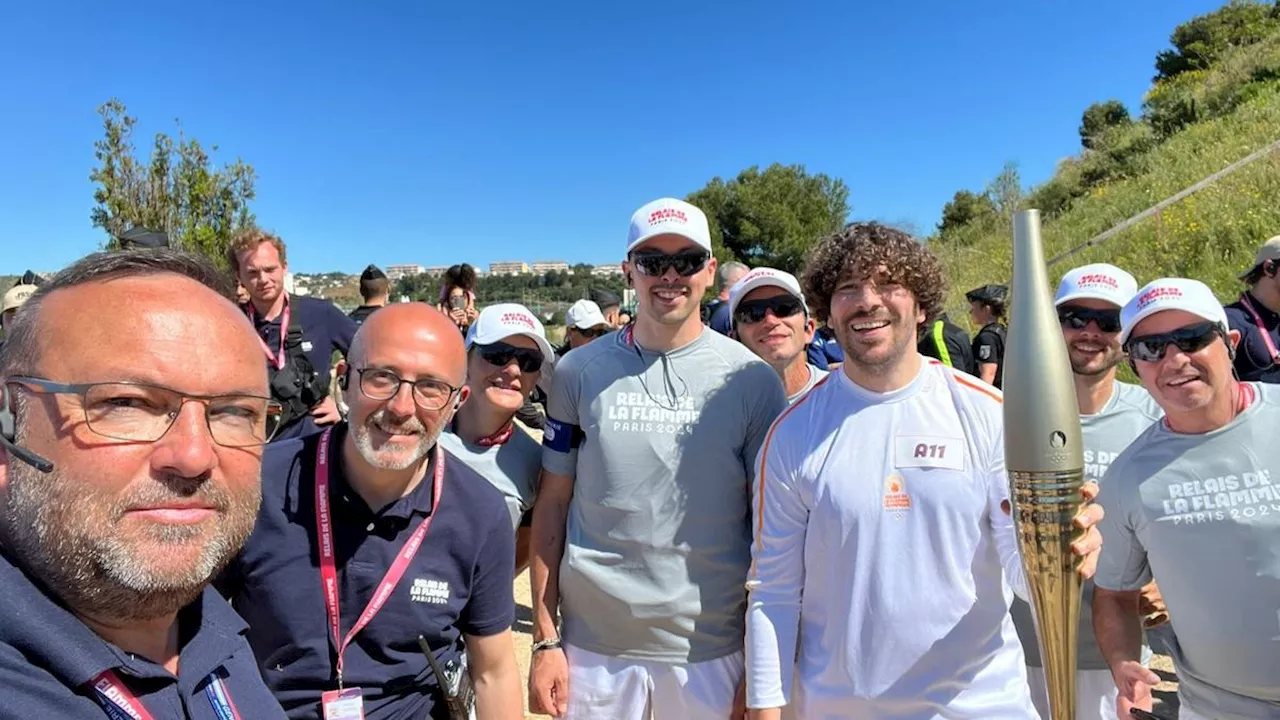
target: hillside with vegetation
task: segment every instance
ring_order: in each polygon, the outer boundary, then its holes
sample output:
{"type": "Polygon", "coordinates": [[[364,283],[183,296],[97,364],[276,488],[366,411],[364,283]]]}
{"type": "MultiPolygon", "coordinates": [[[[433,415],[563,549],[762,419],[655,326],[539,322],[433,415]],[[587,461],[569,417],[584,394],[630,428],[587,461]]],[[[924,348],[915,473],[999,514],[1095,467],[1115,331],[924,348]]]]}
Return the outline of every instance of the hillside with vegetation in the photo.
{"type": "MultiPolygon", "coordinates": [[[[1156,57],[1157,74],[1136,119],[1116,100],[1095,104],[1085,111],[1080,129],[1082,152],[1061,162],[1053,178],[1023,194],[1014,167],[1009,165],[983,192],[960,191],[946,207],[936,235],[928,240],[946,265],[950,282],[947,307],[956,321],[968,317],[964,291],[989,282],[1008,282],[1011,272],[1011,217],[1018,208],[1039,208],[1042,214],[1046,258],[1052,258],[1078,247],[1117,224],[1280,140],[1280,0],[1274,3],[1236,1],[1177,27],[1171,38],[1172,47],[1156,57]]],[[[1100,243],[1077,252],[1049,267],[1053,283],[1070,268],[1090,262],[1111,262],[1132,272],[1141,284],[1162,276],[1187,276],[1206,282],[1227,302],[1242,290],[1236,275],[1252,263],[1254,252],[1264,239],[1280,234],[1280,148],[1100,243]]]]}

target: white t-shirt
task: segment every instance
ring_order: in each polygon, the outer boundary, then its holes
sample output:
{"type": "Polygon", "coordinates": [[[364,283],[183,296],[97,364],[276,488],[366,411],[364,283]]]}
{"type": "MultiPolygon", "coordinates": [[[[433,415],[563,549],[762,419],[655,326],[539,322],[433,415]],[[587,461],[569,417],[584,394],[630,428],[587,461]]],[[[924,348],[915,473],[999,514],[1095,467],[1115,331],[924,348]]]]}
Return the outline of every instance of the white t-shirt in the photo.
{"type": "Polygon", "coordinates": [[[856,386],[844,372],[834,372],[782,415],[771,429],[759,456],[754,505],[756,526],[747,621],[746,659],[748,708],[778,707],[793,699],[798,718],[1035,720],[1021,649],[1008,609],[1015,593],[1027,595],[1012,519],[999,506],[1008,496],[1003,449],[1002,401],[999,390],[923,356],[921,373],[905,388],[880,395],[856,386]]]}

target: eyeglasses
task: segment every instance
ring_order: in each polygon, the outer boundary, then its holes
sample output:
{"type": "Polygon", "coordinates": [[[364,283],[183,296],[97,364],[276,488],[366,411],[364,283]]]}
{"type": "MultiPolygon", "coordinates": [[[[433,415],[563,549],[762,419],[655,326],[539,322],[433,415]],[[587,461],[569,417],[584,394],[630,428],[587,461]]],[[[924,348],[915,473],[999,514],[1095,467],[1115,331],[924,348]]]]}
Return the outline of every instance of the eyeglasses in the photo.
{"type": "Polygon", "coordinates": [[[1125,347],[1131,358],[1150,363],[1159,362],[1165,355],[1169,344],[1176,345],[1178,349],[1187,354],[1195,353],[1207,347],[1219,336],[1226,338],[1225,333],[1218,324],[1211,322],[1202,322],[1165,333],[1131,337],[1125,347]]]}
{"type": "Polygon", "coordinates": [[[1075,330],[1081,330],[1086,328],[1090,321],[1095,322],[1102,333],[1116,333],[1121,329],[1120,310],[1101,310],[1068,305],[1058,308],[1058,317],[1061,325],[1075,330]]]}
{"type": "Polygon", "coordinates": [[[737,323],[744,324],[752,324],[762,322],[766,317],[767,311],[772,311],[777,318],[786,318],[804,312],[804,305],[799,299],[789,295],[780,295],[775,297],[741,302],[735,307],[734,318],[737,323]]]}
{"type": "Polygon", "coordinates": [[[251,395],[192,395],[161,386],[131,382],[113,382],[65,384],[35,377],[13,376],[5,384],[18,385],[35,394],[74,395],[79,397],[86,425],[95,434],[115,440],[148,443],[158,441],[167,433],[186,402],[193,401],[204,405],[205,420],[213,442],[224,447],[253,447],[267,444],[278,430],[283,406],[269,398],[251,395]]]}
{"type": "Polygon", "coordinates": [[[542,353],[538,350],[513,346],[506,343],[499,342],[483,346],[477,346],[478,353],[484,361],[495,367],[503,368],[515,360],[523,373],[531,373],[540,370],[544,361],[542,353]]]}
{"type": "Polygon", "coordinates": [[[688,250],[671,254],[667,254],[656,251],[643,251],[632,253],[629,259],[632,266],[640,273],[647,276],[659,277],[665,274],[668,269],[674,269],[678,275],[688,277],[703,269],[706,265],[710,256],[705,250],[688,250]]]}
{"type": "Polygon", "coordinates": [[[442,381],[430,378],[421,378],[414,380],[405,380],[393,371],[379,368],[358,368],[360,390],[365,396],[373,400],[380,401],[390,400],[398,394],[401,386],[407,384],[411,386],[414,402],[421,409],[431,411],[439,410],[445,407],[460,389],[442,381]]]}

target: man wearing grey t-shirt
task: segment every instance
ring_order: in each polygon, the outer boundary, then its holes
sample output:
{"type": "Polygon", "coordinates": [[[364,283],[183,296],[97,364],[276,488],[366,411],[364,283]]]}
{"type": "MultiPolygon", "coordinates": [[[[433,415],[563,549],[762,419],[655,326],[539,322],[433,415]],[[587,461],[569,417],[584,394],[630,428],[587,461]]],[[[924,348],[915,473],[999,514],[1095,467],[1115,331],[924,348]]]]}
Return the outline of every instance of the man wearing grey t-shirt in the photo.
{"type": "MultiPolygon", "coordinates": [[[[1136,281],[1130,274],[1114,266],[1100,263],[1082,266],[1065,274],[1058,288],[1055,303],[1071,363],[1083,436],[1086,481],[1100,482],[1112,460],[1162,415],[1158,406],[1144,388],[1116,381],[1117,366],[1125,357],[1119,341],[1120,310],[1137,291],[1136,281]]],[[[1093,582],[1084,583],[1077,655],[1076,696],[1076,720],[1115,720],[1117,689],[1092,632],[1090,603],[1093,595],[1093,582]]],[[[1024,651],[1033,702],[1042,719],[1050,718],[1045,677],[1030,604],[1016,597],[1011,611],[1024,651]]],[[[1160,600],[1153,582],[1144,589],[1144,597],[1153,610],[1144,613],[1153,616],[1160,600]]]]}
{"type": "Polygon", "coordinates": [[[1117,712],[1127,719],[1131,708],[1152,709],[1151,688],[1160,678],[1140,664],[1139,590],[1154,578],[1160,585],[1175,638],[1169,645],[1179,675],[1180,720],[1254,720],[1280,717],[1280,444],[1275,441],[1275,428],[1280,425],[1280,388],[1236,381],[1231,363],[1240,334],[1229,329],[1224,309],[1207,286],[1195,280],[1168,278],[1154,281],[1138,292],[1122,311],[1121,340],[1140,379],[1165,412],[1165,419],[1145,431],[1110,465],[1097,500],[1107,511],[1100,528],[1105,542],[1098,565],[1093,610],[1095,632],[1118,689],[1117,712]]]}
{"type": "Polygon", "coordinates": [[[567,354],[559,363],[548,400],[542,476],[533,515],[532,601],[534,642],[529,701],[531,710],[574,719],[647,720],[723,720],[742,708],[745,582],[750,561],[749,489],[756,456],[772,421],[787,406],[782,384],[773,370],[738,343],[702,326],[698,303],[716,273],[706,217],[697,207],[668,197],[644,206],[632,216],[624,271],[639,300],[635,324],[567,354]]]}

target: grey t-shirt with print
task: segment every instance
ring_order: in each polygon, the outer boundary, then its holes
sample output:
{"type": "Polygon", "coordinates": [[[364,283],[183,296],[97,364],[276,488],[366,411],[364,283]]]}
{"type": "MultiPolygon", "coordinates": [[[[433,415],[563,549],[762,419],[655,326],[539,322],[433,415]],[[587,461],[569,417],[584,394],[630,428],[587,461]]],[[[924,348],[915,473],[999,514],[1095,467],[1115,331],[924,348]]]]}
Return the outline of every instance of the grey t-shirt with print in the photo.
{"type": "Polygon", "coordinates": [[[638,349],[629,330],[601,338],[566,355],[559,363],[548,402],[543,462],[546,471],[575,478],[559,580],[563,638],[568,644],[607,656],[682,664],[719,658],[743,650],[745,601],[751,542],[749,490],[757,454],[771,423],[786,406],[785,391],[776,373],[739,343],[706,328],[694,342],[666,354],[638,349]]]}
{"type": "Polygon", "coordinates": [[[541,445],[519,426],[513,428],[511,437],[501,445],[483,446],[465,442],[450,429],[440,434],[440,444],[458,460],[484,478],[501,492],[512,519],[513,528],[518,527],[523,514],[533,506],[538,478],[541,467],[541,445]]]}
{"type": "MultiPolygon", "coordinates": [[[[1109,466],[1129,444],[1161,417],[1163,412],[1148,392],[1141,386],[1116,382],[1111,397],[1097,414],[1080,416],[1084,446],[1085,480],[1100,483],[1109,466]]],[[[1100,651],[1092,627],[1092,611],[1093,583],[1088,581],[1084,584],[1079,624],[1077,670],[1108,670],[1108,666],[1100,651]]],[[[1028,665],[1039,668],[1043,665],[1033,622],[1031,607],[1026,601],[1015,598],[1011,611],[1024,651],[1028,665]]]]}
{"type": "Polygon", "coordinates": [[[1170,648],[1178,673],[1182,706],[1214,720],[1249,720],[1280,717],[1280,441],[1280,386],[1249,383],[1257,399],[1225,427],[1205,434],[1176,434],[1162,422],[1153,425],[1113,462],[1106,475],[1098,500],[1107,510],[1099,529],[1105,539],[1094,582],[1100,587],[1122,591],[1138,590],[1154,577],[1166,602],[1175,639],[1170,648]]]}

